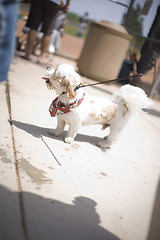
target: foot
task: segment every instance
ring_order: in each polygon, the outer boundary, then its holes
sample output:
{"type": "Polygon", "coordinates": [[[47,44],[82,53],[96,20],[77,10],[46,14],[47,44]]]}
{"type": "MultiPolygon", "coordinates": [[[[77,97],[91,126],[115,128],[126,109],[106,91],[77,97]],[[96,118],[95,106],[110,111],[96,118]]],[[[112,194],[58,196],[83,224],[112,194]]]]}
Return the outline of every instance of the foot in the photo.
{"type": "Polygon", "coordinates": [[[32,60],[31,59],[30,56],[25,55],[23,56],[22,57],[22,58],[28,61],[32,60]]]}
{"type": "Polygon", "coordinates": [[[47,58],[45,57],[39,57],[37,61],[38,64],[43,65],[49,65],[50,64],[47,58]]]}
{"type": "Polygon", "coordinates": [[[101,141],[103,142],[98,142],[96,145],[101,148],[104,149],[110,149],[111,145],[110,143],[106,141],[101,141]]]}
{"type": "Polygon", "coordinates": [[[50,135],[55,136],[57,137],[61,135],[61,132],[59,132],[55,130],[50,130],[49,133],[50,135]]]}
{"type": "Polygon", "coordinates": [[[66,137],[64,140],[65,143],[71,144],[74,140],[72,137],[66,137]]]}

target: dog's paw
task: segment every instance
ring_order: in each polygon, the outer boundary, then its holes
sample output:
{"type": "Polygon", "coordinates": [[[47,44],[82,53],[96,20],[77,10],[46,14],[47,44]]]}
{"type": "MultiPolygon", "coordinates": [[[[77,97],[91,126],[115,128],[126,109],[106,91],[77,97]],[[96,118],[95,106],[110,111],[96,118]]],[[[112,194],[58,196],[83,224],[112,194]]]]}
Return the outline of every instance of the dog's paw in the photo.
{"type": "Polygon", "coordinates": [[[100,141],[102,142],[97,142],[97,144],[96,145],[101,148],[104,149],[110,149],[111,145],[109,142],[105,141],[100,141]]]}
{"type": "Polygon", "coordinates": [[[72,137],[66,137],[64,140],[65,143],[71,144],[74,140],[72,137]]]}
{"type": "Polygon", "coordinates": [[[108,138],[108,136],[106,136],[102,139],[107,140],[108,138]]]}
{"type": "Polygon", "coordinates": [[[49,134],[53,136],[57,136],[56,137],[60,136],[60,133],[55,130],[54,131],[53,129],[49,131],[49,134]]]}

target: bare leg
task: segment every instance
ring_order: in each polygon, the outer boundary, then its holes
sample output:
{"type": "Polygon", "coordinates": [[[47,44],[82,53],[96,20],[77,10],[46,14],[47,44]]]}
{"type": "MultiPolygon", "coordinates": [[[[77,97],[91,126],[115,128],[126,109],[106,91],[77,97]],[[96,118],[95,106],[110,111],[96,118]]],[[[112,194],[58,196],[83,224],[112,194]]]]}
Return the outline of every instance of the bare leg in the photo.
{"type": "Polygon", "coordinates": [[[50,35],[45,34],[42,39],[42,49],[41,54],[38,60],[39,63],[43,64],[47,63],[46,54],[48,51],[49,46],[50,42],[50,35]]]}
{"type": "Polygon", "coordinates": [[[28,34],[27,45],[27,49],[26,53],[25,58],[29,60],[31,54],[36,40],[36,35],[37,31],[30,29],[29,33],[28,34]]]}

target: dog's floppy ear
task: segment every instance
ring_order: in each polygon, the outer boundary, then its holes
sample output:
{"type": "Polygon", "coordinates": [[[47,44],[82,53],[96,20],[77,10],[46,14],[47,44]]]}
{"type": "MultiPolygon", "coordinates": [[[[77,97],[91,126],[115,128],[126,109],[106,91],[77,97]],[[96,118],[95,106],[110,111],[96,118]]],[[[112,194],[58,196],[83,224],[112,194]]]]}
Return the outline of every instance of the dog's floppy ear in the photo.
{"type": "Polygon", "coordinates": [[[80,84],[82,86],[84,86],[84,83],[81,79],[80,84]]]}
{"type": "Polygon", "coordinates": [[[80,78],[78,74],[75,79],[75,75],[74,77],[70,77],[68,82],[66,92],[69,98],[74,98],[76,97],[76,93],[75,89],[78,85],[82,85],[81,86],[85,84],[83,82],[80,78]]]}
{"type": "Polygon", "coordinates": [[[72,99],[73,98],[75,98],[76,94],[76,92],[74,90],[75,86],[73,86],[73,84],[69,81],[67,85],[66,93],[68,97],[72,99]]]}

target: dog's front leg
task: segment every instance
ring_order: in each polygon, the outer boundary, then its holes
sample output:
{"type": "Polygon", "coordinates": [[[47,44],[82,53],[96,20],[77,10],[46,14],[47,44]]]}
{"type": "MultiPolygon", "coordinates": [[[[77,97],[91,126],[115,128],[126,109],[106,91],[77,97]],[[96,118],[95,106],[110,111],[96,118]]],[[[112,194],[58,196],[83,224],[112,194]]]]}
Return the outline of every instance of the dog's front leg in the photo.
{"type": "Polygon", "coordinates": [[[67,133],[67,135],[64,140],[65,142],[71,144],[74,140],[75,136],[76,137],[79,127],[80,129],[80,124],[76,124],[75,126],[75,122],[73,125],[69,125],[69,129],[67,133]]]}
{"type": "Polygon", "coordinates": [[[58,121],[56,129],[52,130],[51,129],[49,133],[54,136],[60,136],[62,133],[64,129],[65,125],[65,122],[61,119],[59,118],[57,119],[58,121]]]}

